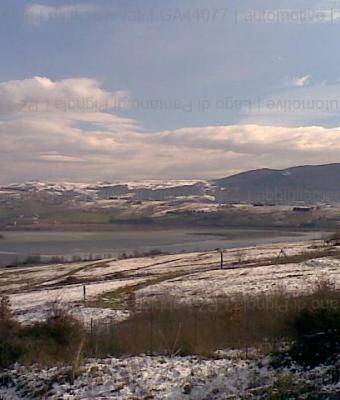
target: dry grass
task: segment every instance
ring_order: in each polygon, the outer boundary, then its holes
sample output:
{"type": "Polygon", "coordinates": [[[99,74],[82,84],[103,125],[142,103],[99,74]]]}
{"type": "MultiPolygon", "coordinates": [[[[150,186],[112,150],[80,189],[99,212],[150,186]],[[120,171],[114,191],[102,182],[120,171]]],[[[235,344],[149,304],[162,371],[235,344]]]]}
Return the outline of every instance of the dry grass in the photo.
{"type": "Polygon", "coordinates": [[[245,296],[240,296],[232,298],[220,298],[208,304],[182,304],[170,297],[160,299],[144,304],[139,308],[135,309],[129,319],[119,324],[108,324],[104,326],[96,326],[93,330],[91,340],[91,348],[96,350],[96,355],[102,356],[147,353],[159,353],[171,355],[176,354],[196,354],[208,356],[218,349],[257,347],[272,349],[283,340],[293,340],[294,334],[293,321],[303,310],[328,309],[340,310],[340,293],[334,287],[333,283],[321,278],[316,281],[314,290],[310,293],[294,296],[282,290],[277,291],[269,295],[245,296]]]}
{"type": "Polygon", "coordinates": [[[84,358],[146,354],[186,355],[191,354],[210,356],[217,350],[228,348],[246,349],[250,347],[257,347],[269,352],[276,348],[283,341],[294,342],[295,335],[294,324],[301,312],[317,310],[322,313],[330,311],[340,314],[340,292],[336,290],[332,282],[320,277],[315,283],[314,290],[309,293],[293,296],[282,289],[270,294],[239,296],[232,298],[220,298],[213,302],[201,304],[183,304],[169,297],[146,303],[134,308],[131,317],[127,320],[118,324],[112,323],[105,324],[101,323],[95,324],[89,332],[79,322],[57,307],[53,309],[45,322],[35,324],[29,327],[23,327],[13,322],[7,300],[0,301],[0,327],[1,351],[7,357],[0,358],[1,366],[6,366],[15,361],[27,364],[38,363],[42,365],[53,365],[63,363],[73,366],[74,376],[79,372],[84,358]]]}

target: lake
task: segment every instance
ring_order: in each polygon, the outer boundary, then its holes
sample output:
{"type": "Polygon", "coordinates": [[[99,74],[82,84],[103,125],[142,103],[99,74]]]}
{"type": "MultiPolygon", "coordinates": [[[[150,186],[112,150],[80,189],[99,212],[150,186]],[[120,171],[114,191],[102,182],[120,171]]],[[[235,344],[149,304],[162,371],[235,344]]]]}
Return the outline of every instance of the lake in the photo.
{"type": "Polygon", "coordinates": [[[104,232],[7,232],[0,232],[4,236],[0,241],[0,265],[6,265],[15,261],[22,261],[31,255],[38,255],[47,260],[54,256],[62,256],[69,260],[74,256],[87,257],[117,256],[123,253],[131,254],[135,251],[144,252],[156,249],[167,253],[176,253],[213,250],[217,248],[235,248],[267,243],[274,243],[288,241],[297,241],[319,238],[324,232],[298,232],[277,230],[251,229],[208,228],[195,228],[134,231],[104,232]]]}

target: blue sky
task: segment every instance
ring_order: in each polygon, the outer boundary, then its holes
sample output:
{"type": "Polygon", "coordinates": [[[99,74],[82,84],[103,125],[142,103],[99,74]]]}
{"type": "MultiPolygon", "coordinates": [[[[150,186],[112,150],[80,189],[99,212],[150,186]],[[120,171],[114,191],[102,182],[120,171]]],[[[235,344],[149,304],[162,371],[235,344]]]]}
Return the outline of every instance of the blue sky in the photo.
{"type": "Polygon", "coordinates": [[[65,180],[111,180],[167,178],[205,178],[227,175],[250,168],[267,167],[277,168],[306,163],[336,162],[339,158],[340,90],[340,2],[320,0],[298,1],[287,0],[267,1],[246,0],[232,1],[173,0],[165,3],[151,0],[43,1],[2,0],[0,4],[0,46],[2,53],[0,68],[0,130],[2,169],[1,181],[36,179],[65,180]],[[84,109],[85,102],[93,107],[84,109]]]}

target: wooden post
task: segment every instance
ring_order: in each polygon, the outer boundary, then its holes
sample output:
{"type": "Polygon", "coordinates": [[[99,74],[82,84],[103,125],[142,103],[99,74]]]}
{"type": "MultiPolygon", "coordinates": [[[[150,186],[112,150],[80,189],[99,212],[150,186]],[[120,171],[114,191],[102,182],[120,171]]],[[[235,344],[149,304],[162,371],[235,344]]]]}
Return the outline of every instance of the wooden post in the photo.
{"type": "Polygon", "coordinates": [[[152,357],[153,353],[153,305],[151,305],[150,323],[150,354],[152,357]]]}
{"type": "Polygon", "coordinates": [[[282,258],[284,259],[288,259],[288,258],[287,254],[283,248],[280,251],[280,252],[277,258],[277,263],[279,263],[279,262],[282,258]]]}
{"type": "Polygon", "coordinates": [[[84,283],[83,288],[83,298],[85,304],[86,301],[86,286],[84,283]]]}
{"type": "Polygon", "coordinates": [[[221,248],[220,253],[220,264],[222,270],[224,266],[224,264],[223,251],[221,248]]]}

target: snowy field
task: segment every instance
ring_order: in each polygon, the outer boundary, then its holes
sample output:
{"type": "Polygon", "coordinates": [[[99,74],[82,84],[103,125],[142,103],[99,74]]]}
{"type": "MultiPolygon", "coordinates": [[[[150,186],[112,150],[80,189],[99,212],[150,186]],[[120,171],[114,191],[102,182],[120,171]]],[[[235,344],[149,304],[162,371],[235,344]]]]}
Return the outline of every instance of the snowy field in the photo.
{"type": "Polygon", "coordinates": [[[105,300],[116,293],[133,292],[138,302],[159,296],[170,295],[181,301],[209,301],[222,296],[233,296],[239,294],[256,294],[281,289],[293,292],[299,292],[310,289],[318,279],[324,278],[332,280],[336,285],[340,286],[340,261],[335,249],[329,252],[322,241],[313,240],[308,242],[272,244],[240,249],[225,250],[223,254],[224,262],[224,269],[220,270],[220,255],[219,251],[125,259],[113,259],[90,262],[37,266],[14,267],[0,269],[0,294],[9,296],[14,312],[20,321],[25,322],[43,319],[52,304],[58,304],[68,308],[87,323],[92,319],[110,318],[120,320],[128,315],[128,310],[124,310],[120,307],[105,306],[105,300]],[[104,308],[93,307],[99,298],[104,308]],[[291,257],[303,257],[298,262],[291,257]],[[328,255],[321,254],[327,250],[328,255]],[[289,257],[294,261],[288,263],[289,257]]]}
{"type": "Polygon", "coordinates": [[[183,301],[191,301],[198,302],[207,301],[225,296],[245,295],[248,296],[281,291],[296,293],[300,293],[304,291],[313,290],[318,279],[328,279],[335,283],[338,287],[340,283],[340,260],[335,260],[331,258],[322,258],[305,261],[305,262],[280,265],[279,269],[277,265],[271,265],[262,267],[246,268],[240,268],[233,270],[223,270],[215,271],[212,276],[211,271],[196,273],[191,275],[189,280],[181,277],[150,286],[137,292],[139,298],[147,298],[167,295],[183,301]]]}

